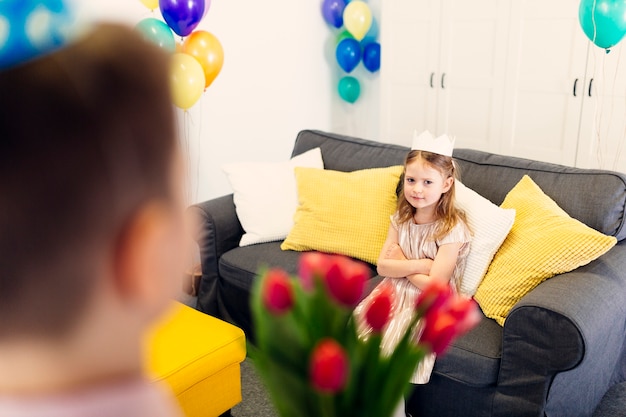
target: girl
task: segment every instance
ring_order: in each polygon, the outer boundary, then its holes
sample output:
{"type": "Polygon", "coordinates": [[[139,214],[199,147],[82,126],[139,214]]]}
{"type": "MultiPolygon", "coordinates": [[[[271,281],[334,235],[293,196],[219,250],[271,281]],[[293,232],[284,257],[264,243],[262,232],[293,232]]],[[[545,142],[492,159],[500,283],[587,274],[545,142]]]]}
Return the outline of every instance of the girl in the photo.
{"type": "MultiPolygon", "coordinates": [[[[382,276],[386,277],[380,285],[393,285],[395,292],[395,304],[392,318],[383,332],[382,347],[384,352],[391,353],[404,333],[414,313],[415,302],[422,288],[433,280],[444,280],[456,291],[461,279],[469,249],[471,234],[462,211],[455,206],[455,186],[456,166],[451,156],[454,144],[445,136],[434,139],[426,132],[415,139],[411,150],[405,160],[405,171],[397,211],[391,218],[391,224],[379,258],[377,272],[382,276]]],[[[428,382],[434,365],[435,355],[431,353],[420,363],[411,380],[415,384],[423,384],[428,382]]],[[[360,335],[366,338],[369,331],[363,317],[365,307],[375,294],[375,290],[354,310],[360,335]]],[[[404,415],[404,404],[401,405],[400,415],[404,415]]]]}

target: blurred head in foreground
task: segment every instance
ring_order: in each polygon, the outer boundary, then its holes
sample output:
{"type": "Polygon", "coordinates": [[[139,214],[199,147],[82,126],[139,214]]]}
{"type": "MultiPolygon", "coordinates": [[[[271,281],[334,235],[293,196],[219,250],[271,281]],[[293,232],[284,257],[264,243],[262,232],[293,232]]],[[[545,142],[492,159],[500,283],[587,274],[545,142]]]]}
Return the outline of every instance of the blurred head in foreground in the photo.
{"type": "Polygon", "coordinates": [[[122,380],[141,373],[141,334],[145,327],[166,308],[178,284],[182,269],[182,169],[175,133],[173,112],[168,86],[168,58],[155,46],[149,45],[130,29],[113,25],[98,27],[78,41],[52,53],[11,68],[0,70],[0,396],[61,392],[106,381],[122,380]]]}

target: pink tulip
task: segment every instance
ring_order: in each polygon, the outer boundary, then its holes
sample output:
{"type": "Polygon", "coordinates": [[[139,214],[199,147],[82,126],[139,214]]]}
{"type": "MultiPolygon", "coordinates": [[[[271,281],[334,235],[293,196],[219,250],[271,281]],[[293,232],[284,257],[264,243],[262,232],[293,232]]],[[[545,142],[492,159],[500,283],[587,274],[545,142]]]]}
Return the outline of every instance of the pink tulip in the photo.
{"type": "Polygon", "coordinates": [[[301,280],[303,287],[307,290],[313,290],[315,286],[314,281],[315,278],[322,279],[326,276],[330,263],[331,256],[318,252],[312,251],[314,252],[307,252],[301,255],[299,261],[299,272],[298,274],[301,280]]]}
{"type": "Polygon", "coordinates": [[[386,285],[381,287],[378,291],[380,291],[372,300],[365,313],[365,320],[374,332],[381,332],[387,324],[391,316],[394,298],[394,293],[391,285],[386,285]]]}
{"type": "Polygon", "coordinates": [[[290,310],[294,303],[294,295],[292,285],[289,277],[287,273],[281,269],[275,268],[268,271],[265,278],[262,296],[265,307],[272,313],[278,315],[284,314],[290,310]]]}
{"type": "Polygon", "coordinates": [[[342,346],[332,339],[322,339],[313,350],[310,362],[310,372],[311,382],[314,388],[322,393],[333,394],[343,390],[347,381],[349,363],[347,355],[342,346]]]}

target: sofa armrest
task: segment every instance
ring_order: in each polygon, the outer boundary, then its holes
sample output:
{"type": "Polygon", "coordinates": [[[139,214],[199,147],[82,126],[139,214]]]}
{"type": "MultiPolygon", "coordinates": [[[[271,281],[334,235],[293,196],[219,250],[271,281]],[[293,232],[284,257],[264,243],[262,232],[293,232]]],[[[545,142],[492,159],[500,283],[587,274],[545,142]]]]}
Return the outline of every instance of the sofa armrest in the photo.
{"type": "Polygon", "coordinates": [[[506,320],[503,335],[502,361],[493,413],[499,416],[510,415],[511,410],[527,410],[524,415],[544,415],[544,408],[547,415],[562,416],[590,415],[610,385],[617,366],[624,361],[624,337],[626,326],[626,244],[620,244],[597,260],[572,272],[557,276],[544,282],[524,297],[513,309],[506,320]]]}
{"type": "Polygon", "coordinates": [[[217,298],[217,286],[219,274],[219,260],[223,253],[237,247],[244,232],[237,216],[232,194],[220,197],[192,206],[188,209],[191,216],[193,216],[196,223],[195,239],[199,245],[202,270],[202,276],[198,290],[198,297],[197,308],[208,314],[219,316],[217,298]]]}

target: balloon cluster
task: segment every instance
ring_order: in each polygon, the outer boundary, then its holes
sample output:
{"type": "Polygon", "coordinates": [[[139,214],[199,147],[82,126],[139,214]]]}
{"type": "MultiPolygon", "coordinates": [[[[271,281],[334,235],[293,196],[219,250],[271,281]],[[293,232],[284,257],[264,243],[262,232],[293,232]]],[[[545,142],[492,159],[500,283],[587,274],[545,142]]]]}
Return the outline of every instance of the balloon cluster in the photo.
{"type": "Polygon", "coordinates": [[[626,1],[622,0],[581,0],[579,8],[579,20],[582,28],[587,37],[596,45],[607,50],[619,43],[626,33],[626,1]]]}
{"type": "MultiPolygon", "coordinates": [[[[325,21],[331,26],[339,30],[336,42],[335,56],[338,64],[342,70],[349,74],[356,68],[361,61],[366,69],[373,73],[380,69],[380,57],[381,49],[380,44],[377,40],[378,34],[378,25],[366,2],[359,0],[323,0],[322,7],[322,14],[325,21]]],[[[347,74],[338,81],[338,92],[341,98],[347,102],[353,103],[359,98],[361,89],[358,79],[347,74]]]]}
{"type": "Polygon", "coordinates": [[[48,53],[63,46],[72,38],[74,29],[74,14],[66,5],[64,0],[0,0],[0,68],[4,68],[22,63],[48,53]]]}
{"type": "Polygon", "coordinates": [[[136,27],[147,39],[172,54],[170,74],[170,83],[174,105],[186,110],[195,104],[202,94],[211,84],[220,72],[223,65],[224,54],[222,46],[218,39],[211,33],[203,30],[193,31],[207,13],[210,6],[210,0],[140,0],[143,4],[151,10],[160,9],[164,21],[154,18],[147,18],[139,22],[136,27]],[[182,42],[177,44],[174,37],[174,32],[182,38],[182,42]]]}

